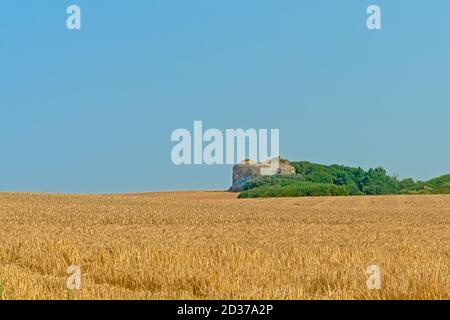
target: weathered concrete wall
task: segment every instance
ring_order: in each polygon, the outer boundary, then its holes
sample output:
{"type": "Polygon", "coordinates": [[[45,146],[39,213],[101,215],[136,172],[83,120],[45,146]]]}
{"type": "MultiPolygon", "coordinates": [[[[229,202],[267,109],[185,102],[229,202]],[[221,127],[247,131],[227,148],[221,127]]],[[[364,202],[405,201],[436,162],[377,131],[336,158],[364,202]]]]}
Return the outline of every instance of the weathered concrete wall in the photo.
{"type": "Polygon", "coordinates": [[[288,160],[282,159],[277,157],[270,160],[258,163],[249,160],[241,162],[233,167],[232,186],[229,191],[237,192],[241,191],[242,187],[248,180],[256,177],[265,176],[270,176],[278,174],[285,175],[290,175],[295,174],[295,168],[291,166],[288,160]]]}

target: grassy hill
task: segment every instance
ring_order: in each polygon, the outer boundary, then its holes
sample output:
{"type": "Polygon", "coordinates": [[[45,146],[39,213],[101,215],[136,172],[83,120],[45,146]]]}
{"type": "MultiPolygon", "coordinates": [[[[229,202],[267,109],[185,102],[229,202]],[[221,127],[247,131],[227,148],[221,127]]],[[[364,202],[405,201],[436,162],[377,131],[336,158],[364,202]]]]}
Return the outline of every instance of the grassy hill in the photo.
{"type": "Polygon", "coordinates": [[[379,195],[402,194],[450,194],[450,174],[435,178],[425,182],[419,181],[415,181],[411,178],[400,180],[397,177],[388,175],[385,169],[381,167],[376,168],[372,168],[366,171],[359,167],[358,168],[339,165],[324,165],[302,161],[300,162],[291,162],[297,173],[292,176],[268,176],[255,178],[250,180],[243,186],[243,190],[238,197],[243,198],[272,197],[311,196],[333,196],[356,195],[379,195]]]}
{"type": "Polygon", "coordinates": [[[407,194],[450,194],[450,173],[424,182],[420,181],[416,182],[412,181],[412,179],[405,179],[402,183],[404,187],[403,191],[407,194]]]}

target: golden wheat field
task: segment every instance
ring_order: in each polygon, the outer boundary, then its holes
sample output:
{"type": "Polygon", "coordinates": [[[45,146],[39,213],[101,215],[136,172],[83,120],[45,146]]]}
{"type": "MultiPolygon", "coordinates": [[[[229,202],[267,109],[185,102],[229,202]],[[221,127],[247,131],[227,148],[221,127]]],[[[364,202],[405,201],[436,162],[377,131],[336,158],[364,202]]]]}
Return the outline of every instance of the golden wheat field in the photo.
{"type": "Polygon", "coordinates": [[[274,199],[237,199],[235,194],[220,192],[181,192],[167,193],[116,195],[56,195],[5,193],[0,195],[0,299],[450,299],[450,195],[410,196],[294,198],[274,199]],[[368,265],[379,265],[382,275],[382,290],[369,290],[366,284],[368,265]],[[82,273],[81,290],[66,290],[68,265],[78,265],[82,273]]]}

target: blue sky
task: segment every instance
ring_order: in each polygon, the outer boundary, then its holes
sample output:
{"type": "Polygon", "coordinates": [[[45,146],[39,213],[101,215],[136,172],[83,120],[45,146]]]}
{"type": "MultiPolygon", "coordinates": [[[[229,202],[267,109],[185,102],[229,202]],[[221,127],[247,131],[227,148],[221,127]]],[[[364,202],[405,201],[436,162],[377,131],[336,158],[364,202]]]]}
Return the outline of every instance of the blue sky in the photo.
{"type": "Polygon", "coordinates": [[[30,191],[96,193],[194,189],[226,189],[231,183],[231,166],[175,166],[170,159],[172,131],[177,128],[192,128],[194,120],[202,120],[206,128],[280,128],[281,155],[290,159],[368,167],[383,166],[391,173],[422,180],[450,172],[450,48],[449,1],[371,0],[322,1],[276,0],[178,1],[159,0],[107,1],[2,0],[0,11],[0,191],[30,191]],[[366,10],[369,4],[379,4],[382,10],[382,31],[369,31],[366,27],[366,10]],[[66,30],[66,7],[71,4],[80,5],[82,12],[82,31],[66,30]]]}

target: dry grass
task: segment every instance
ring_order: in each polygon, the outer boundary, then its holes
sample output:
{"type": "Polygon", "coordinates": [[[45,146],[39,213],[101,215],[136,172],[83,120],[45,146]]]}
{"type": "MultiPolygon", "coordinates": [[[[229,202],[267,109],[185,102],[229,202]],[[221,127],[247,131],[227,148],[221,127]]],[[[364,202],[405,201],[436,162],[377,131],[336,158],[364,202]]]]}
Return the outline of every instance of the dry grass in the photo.
{"type": "Polygon", "coordinates": [[[449,299],[450,231],[450,196],[408,196],[268,199],[236,199],[235,195],[221,192],[193,192],[102,196],[17,194],[0,194],[0,299],[213,299],[449,299]],[[68,292],[65,288],[67,265],[80,265],[83,274],[81,291],[68,292]],[[380,265],[382,272],[383,290],[367,290],[366,267],[372,264],[380,265]]]}

